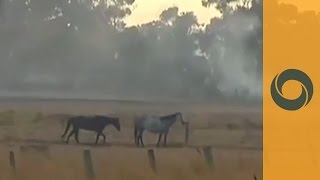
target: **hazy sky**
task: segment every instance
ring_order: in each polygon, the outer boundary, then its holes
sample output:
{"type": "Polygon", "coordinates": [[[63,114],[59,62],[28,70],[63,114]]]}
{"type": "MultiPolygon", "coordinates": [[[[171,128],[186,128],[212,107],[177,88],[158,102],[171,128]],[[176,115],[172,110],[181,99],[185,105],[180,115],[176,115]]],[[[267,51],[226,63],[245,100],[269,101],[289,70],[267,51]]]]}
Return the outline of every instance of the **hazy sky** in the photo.
{"type": "Polygon", "coordinates": [[[127,18],[126,21],[127,22],[129,26],[133,24],[139,24],[149,22],[155,19],[158,19],[159,15],[163,10],[173,6],[175,5],[175,6],[179,7],[180,11],[193,11],[197,16],[200,23],[208,23],[211,18],[220,14],[219,13],[218,11],[212,8],[206,8],[202,6],[201,1],[202,0],[153,0],[136,0],[134,4],[135,8],[133,11],[132,15],[127,18]]]}
{"type": "MultiPolygon", "coordinates": [[[[138,24],[148,22],[153,19],[158,17],[159,14],[165,9],[173,5],[177,5],[181,11],[194,11],[197,16],[198,16],[200,23],[205,23],[209,21],[211,17],[215,16],[219,14],[216,10],[212,9],[204,8],[201,4],[201,0],[136,0],[135,4],[136,8],[131,16],[127,18],[126,22],[130,25],[138,23],[138,24]]],[[[299,6],[299,10],[313,10],[320,11],[320,0],[279,0],[282,2],[292,4],[299,6]]]]}

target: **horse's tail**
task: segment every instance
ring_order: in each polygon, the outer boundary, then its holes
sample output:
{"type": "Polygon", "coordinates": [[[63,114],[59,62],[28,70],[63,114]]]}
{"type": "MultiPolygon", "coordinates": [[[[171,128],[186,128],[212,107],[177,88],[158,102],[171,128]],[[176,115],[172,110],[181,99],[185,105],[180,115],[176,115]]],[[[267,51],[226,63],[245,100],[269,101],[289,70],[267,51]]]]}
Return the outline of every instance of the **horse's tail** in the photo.
{"type": "Polygon", "coordinates": [[[61,137],[64,138],[68,131],[70,127],[71,123],[71,119],[70,118],[67,122],[67,125],[65,130],[61,137]]]}

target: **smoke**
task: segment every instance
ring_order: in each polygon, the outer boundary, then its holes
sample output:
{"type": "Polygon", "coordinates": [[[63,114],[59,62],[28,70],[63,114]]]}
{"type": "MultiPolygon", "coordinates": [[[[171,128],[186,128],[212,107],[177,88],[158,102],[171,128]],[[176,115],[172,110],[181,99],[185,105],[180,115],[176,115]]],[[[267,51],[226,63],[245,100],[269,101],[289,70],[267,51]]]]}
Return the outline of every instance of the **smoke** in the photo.
{"type": "Polygon", "coordinates": [[[257,71],[259,64],[257,63],[261,60],[257,53],[262,50],[255,47],[248,46],[248,44],[254,37],[261,26],[261,22],[259,18],[256,14],[251,14],[240,12],[236,14],[225,17],[222,23],[217,26],[213,23],[213,27],[219,31],[217,36],[220,38],[220,43],[212,42],[212,48],[218,45],[219,50],[218,56],[214,54],[210,59],[213,63],[221,78],[217,87],[226,94],[234,94],[236,90],[244,95],[255,97],[262,97],[262,83],[260,74],[261,72],[257,71]]]}
{"type": "Polygon", "coordinates": [[[233,95],[236,88],[241,93],[246,91],[248,97],[258,98],[262,96],[260,73],[257,69],[259,60],[257,55],[259,48],[250,46],[251,41],[255,41],[259,35],[256,31],[260,28],[260,19],[252,13],[239,11],[235,14],[226,15],[217,22],[212,21],[205,30],[198,22],[197,17],[192,12],[182,13],[176,7],[170,8],[159,14],[160,18],[152,22],[138,26],[127,27],[122,19],[131,14],[130,5],[133,1],[118,0],[118,4],[110,5],[103,4],[91,6],[90,1],[67,1],[63,3],[31,0],[25,2],[18,0],[6,0],[3,14],[5,21],[0,27],[0,96],[26,96],[101,99],[191,99],[208,100],[223,95],[233,95]]]}

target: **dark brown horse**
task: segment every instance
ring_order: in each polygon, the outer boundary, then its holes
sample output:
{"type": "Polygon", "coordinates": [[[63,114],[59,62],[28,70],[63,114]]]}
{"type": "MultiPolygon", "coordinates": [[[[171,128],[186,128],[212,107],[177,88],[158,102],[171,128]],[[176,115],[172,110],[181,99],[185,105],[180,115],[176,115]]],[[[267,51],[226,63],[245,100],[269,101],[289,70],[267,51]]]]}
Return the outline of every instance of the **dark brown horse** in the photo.
{"type": "Polygon", "coordinates": [[[72,130],[69,134],[67,138],[66,143],[68,143],[71,136],[74,135],[75,137],[76,142],[79,143],[78,134],[79,134],[79,130],[82,129],[90,131],[95,131],[97,134],[96,140],[95,144],[97,144],[100,136],[103,136],[104,142],[106,141],[106,137],[103,132],[106,126],[110,125],[111,123],[119,132],[120,130],[120,125],[119,118],[114,117],[102,116],[99,115],[95,116],[74,116],[68,119],[67,125],[65,131],[61,137],[64,139],[71,125],[74,126],[72,130]]]}

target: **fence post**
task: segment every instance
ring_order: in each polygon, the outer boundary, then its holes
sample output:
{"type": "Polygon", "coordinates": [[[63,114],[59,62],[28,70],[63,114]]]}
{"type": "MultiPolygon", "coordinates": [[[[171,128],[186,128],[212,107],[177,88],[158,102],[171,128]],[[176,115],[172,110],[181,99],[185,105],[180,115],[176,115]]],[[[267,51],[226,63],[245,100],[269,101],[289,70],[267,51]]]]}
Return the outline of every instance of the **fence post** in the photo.
{"type": "Polygon", "coordinates": [[[156,163],[155,159],[154,150],[153,149],[149,149],[148,152],[148,154],[149,164],[153,171],[156,173],[156,163]]]}
{"type": "Polygon", "coordinates": [[[14,153],[15,152],[11,151],[9,153],[9,163],[11,167],[14,174],[16,173],[16,165],[15,160],[14,153]]]}
{"type": "Polygon", "coordinates": [[[84,150],[84,160],[86,172],[88,178],[93,179],[95,178],[95,174],[93,166],[91,154],[90,150],[84,150]]]}
{"type": "Polygon", "coordinates": [[[185,145],[187,145],[189,141],[189,122],[186,122],[185,127],[185,145]]]}
{"type": "Polygon", "coordinates": [[[213,168],[213,159],[211,146],[205,146],[203,149],[204,156],[209,167],[212,168],[213,168]]]}

